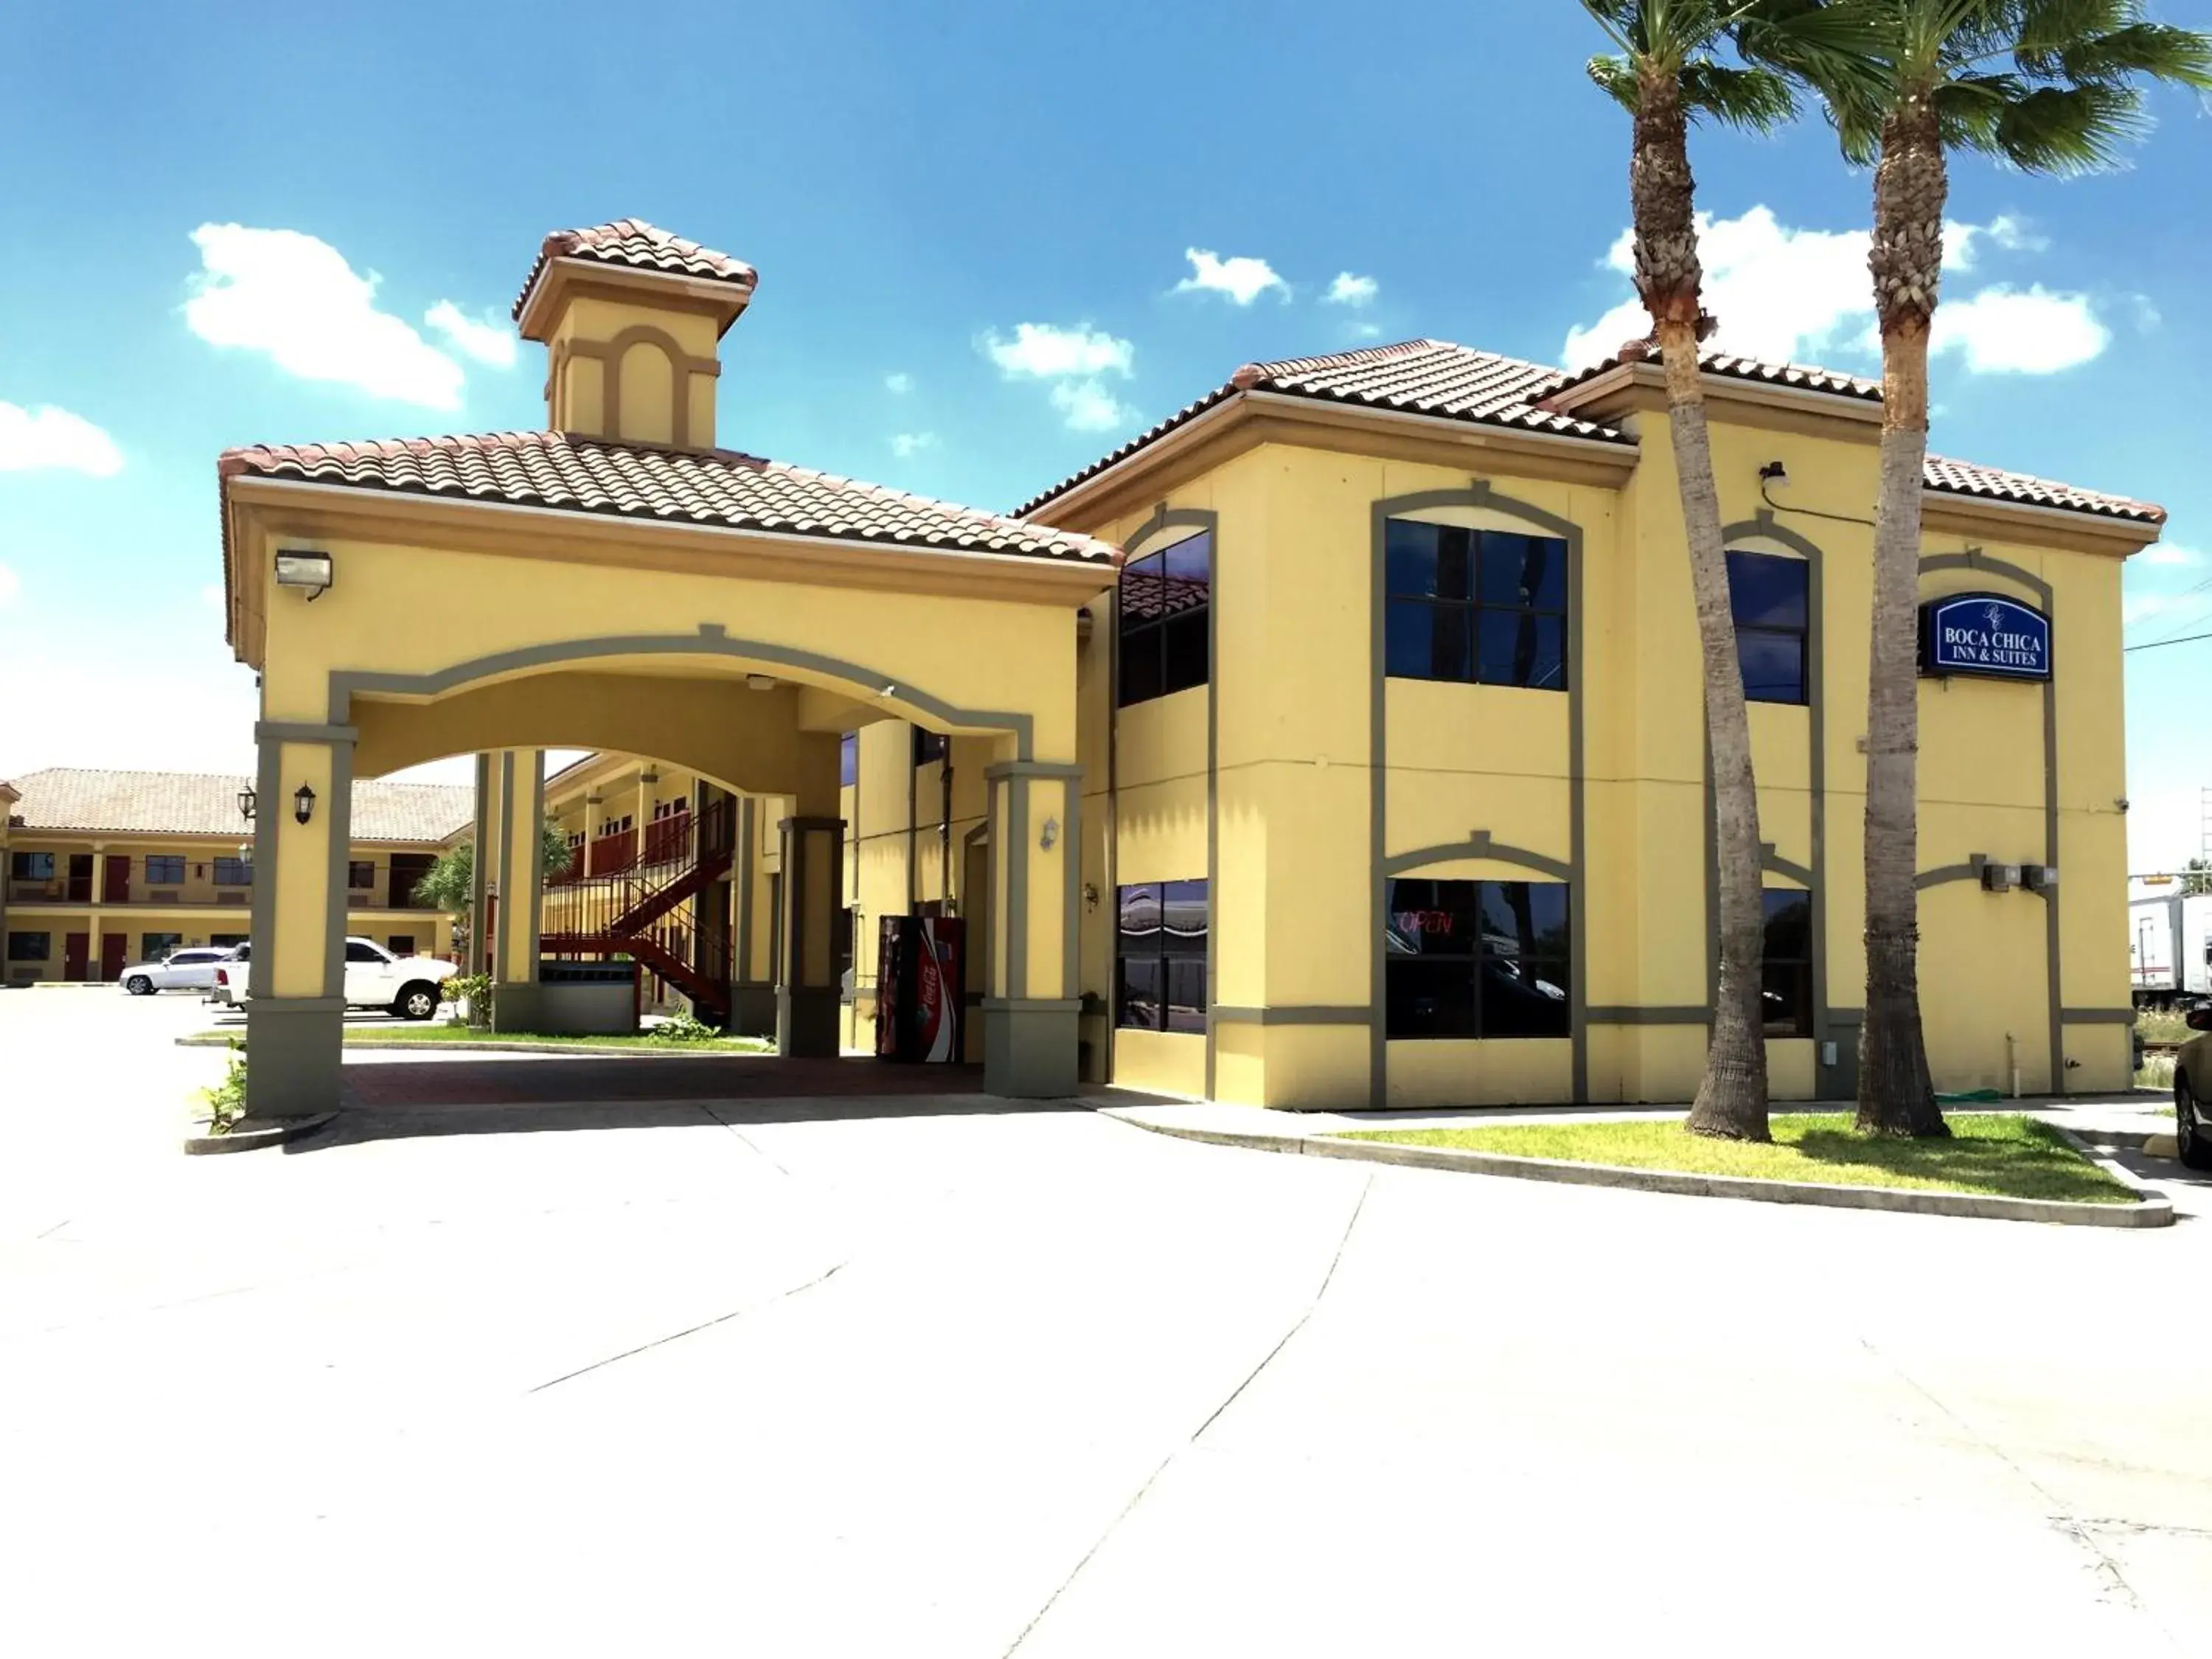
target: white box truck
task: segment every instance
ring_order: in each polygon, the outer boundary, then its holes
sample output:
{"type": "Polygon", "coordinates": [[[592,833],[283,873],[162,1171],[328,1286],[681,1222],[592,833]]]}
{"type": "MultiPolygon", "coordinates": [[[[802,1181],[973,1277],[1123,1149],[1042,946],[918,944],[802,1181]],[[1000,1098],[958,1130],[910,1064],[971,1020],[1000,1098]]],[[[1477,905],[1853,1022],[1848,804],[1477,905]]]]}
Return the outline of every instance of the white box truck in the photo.
{"type": "Polygon", "coordinates": [[[2130,902],[2131,970],[2135,1005],[2139,1008],[2189,1008],[2212,1003],[2212,895],[2172,895],[2136,898],[2130,902]]]}

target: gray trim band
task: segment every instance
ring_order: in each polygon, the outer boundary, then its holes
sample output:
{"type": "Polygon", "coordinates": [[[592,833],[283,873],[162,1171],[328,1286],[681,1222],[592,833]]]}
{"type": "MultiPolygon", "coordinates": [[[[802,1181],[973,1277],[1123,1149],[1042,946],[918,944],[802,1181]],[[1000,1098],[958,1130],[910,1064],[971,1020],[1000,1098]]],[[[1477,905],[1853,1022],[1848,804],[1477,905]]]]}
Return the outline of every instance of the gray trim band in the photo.
{"type": "Polygon", "coordinates": [[[325,947],[325,995],[344,998],[345,942],[349,918],[349,868],[353,750],[349,743],[332,741],[329,745],[331,773],[327,836],[329,886],[325,947]]]}
{"type": "Polygon", "coordinates": [[[487,655],[423,674],[346,670],[331,671],[328,678],[331,725],[342,726],[350,719],[352,696],[362,693],[433,697],[480,680],[521,671],[613,656],[722,656],[797,670],[851,685],[869,703],[893,702],[923,712],[946,726],[1008,732],[1015,737],[1018,759],[1029,759],[1032,751],[1034,720],[1025,712],[966,709],[921,689],[902,684],[896,676],[861,665],[774,642],[732,638],[720,624],[702,623],[696,634],[604,636],[556,642],[487,655]]]}
{"type": "Polygon", "coordinates": [[[1762,872],[1778,874],[1800,882],[1810,891],[1814,884],[1814,872],[1811,868],[1794,863],[1777,853],[1771,843],[1762,848],[1762,872]]]}
{"type": "Polygon", "coordinates": [[[1079,1011],[1080,999],[1000,998],[986,995],[980,1005],[985,1012],[1071,1012],[1079,1011]]]}
{"type": "Polygon", "coordinates": [[[1713,1015],[1709,1008],[1692,1006],[1600,1006],[1585,1008],[1583,1017],[1591,1024],[1628,1026],[1709,1025],[1713,1015]]]}
{"type": "Polygon", "coordinates": [[[2136,1011],[2130,1008],[2075,1008],[2061,1010],[2061,1019],[2069,1024],[2134,1025],[2136,1022],[2136,1011]]]}
{"type": "Polygon", "coordinates": [[[1422,848],[1384,860],[1382,869],[1386,877],[1459,860],[1487,860],[1552,874],[1565,883],[1572,880],[1576,866],[1512,844],[1496,841],[1489,831],[1477,830],[1465,842],[1422,848]]]}
{"type": "Polygon", "coordinates": [[[1923,890],[1959,881],[1979,881],[1984,866],[1988,861],[1985,855],[1973,854],[1966,863],[1939,867],[1919,872],[1915,878],[1916,890],[1923,890]]]}
{"type": "Polygon", "coordinates": [[[984,777],[991,781],[1017,776],[1036,778],[1081,780],[1085,769],[1079,763],[1055,763],[1029,760],[993,762],[984,768],[984,777]]]}
{"type": "Polygon", "coordinates": [[[256,722],[253,730],[257,741],[273,739],[283,742],[343,744],[352,744],[359,738],[357,728],[350,726],[261,720],[256,722]]]}
{"type": "Polygon", "coordinates": [[[254,879],[249,909],[249,927],[252,947],[248,975],[248,1000],[264,1001],[273,1000],[274,913],[279,835],[275,805],[281,786],[281,741],[264,740],[258,743],[257,760],[257,807],[253,826],[254,879]]]}
{"type": "Polygon", "coordinates": [[[1366,1026],[1370,1023],[1374,1011],[1370,1006],[1279,1005],[1261,1007],[1218,1006],[1211,1009],[1212,1018],[1219,1023],[1255,1024],[1264,1026],[1366,1026]]]}

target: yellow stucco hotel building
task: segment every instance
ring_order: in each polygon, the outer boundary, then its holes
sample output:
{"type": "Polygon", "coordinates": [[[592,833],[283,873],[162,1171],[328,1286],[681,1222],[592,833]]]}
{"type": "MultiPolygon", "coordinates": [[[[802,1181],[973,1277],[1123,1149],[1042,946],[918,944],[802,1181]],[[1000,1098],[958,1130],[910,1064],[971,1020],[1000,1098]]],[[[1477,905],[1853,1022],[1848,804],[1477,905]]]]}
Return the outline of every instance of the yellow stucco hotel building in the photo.
{"type": "MultiPolygon", "coordinates": [[[[1087,1079],[1283,1108],[1685,1100],[1698,1080],[1713,969],[1713,867],[1696,631],[1658,369],[1633,353],[1578,375],[1431,340],[1244,367],[1195,403],[1003,518],[717,448],[721,341],[753,294],[750,266],[631,220],[549,237],[514,307],[524,336],[548,347],[547,431],[229,452],[221,461],[230,639],[264,677],[260,790],[274,800],[453,753],[480,755],[479,868],[529,892],[540,811],[582,848],[625,835],[635,863],[656,813],[714,815],[714,865],[685,887],[684,954],[729,1018],[810,1055],[871,1040],[879,919],[928,909],[967,919],[971,1047],[994,1092],[1060,1095],[1087,1079]],[[545,786],[543,749],[598,751],[545,786]]],[[[2123,562],[2160,534],[2159,508],[1977,465],[1929,463],[1923,597],[2003,605],[2007,627],[2048,624],[2039,658],[1998,677],[1954,663],[1922,681],[1922,983],[1938,1085],[2105,1091],[2129,1082],[2120,604],[2123,562]]],[[[1705,374],[1768,843],[1770,1057],[1778,1098],[1848,1096],[1859,1013],[1862,754],[1880,388],[1837,374],[1713,356],[1705,374]]],[[[257,856],[271,899],[252,1005],[257,1112],[314,1110],[337,1094],[332,908],[348,825],[264,814],[257,856]]],[[[590,945],[554,885],[539,902],[502,905],[486,936],[504,1017],[526,1023],[543,957],[590,945]]]]}

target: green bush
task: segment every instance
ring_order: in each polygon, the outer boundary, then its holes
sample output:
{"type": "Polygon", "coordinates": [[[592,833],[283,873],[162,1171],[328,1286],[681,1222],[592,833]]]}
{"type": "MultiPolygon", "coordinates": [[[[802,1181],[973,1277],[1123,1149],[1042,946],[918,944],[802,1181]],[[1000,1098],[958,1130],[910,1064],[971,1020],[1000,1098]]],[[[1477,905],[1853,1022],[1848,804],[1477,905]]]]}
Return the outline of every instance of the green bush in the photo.
{"type": "Polygon", "coordinates": [[[492,981],[489,973],[452,975],[442,982],[440,994],[442,1002],[455,1004],[465,1000],[469,1006],[468,1023],[472,1027],[487,1027],[490,1024],[493,998],[492,981]]]}
{"type": "Polygon", "coordinates": [[[230,1057],[226,1075],[219,1085],[198,1091],[198,1097],[207,1110],[210,1133],[226,1134],[246,1113],[246,1106],[247,1067],[241,1045],[234,1039],[228,1043],[230,1057]]]}
{"type": "Polygon", "coordinates": [[[720,1030],[700,1021],[688,1011],[681,1011],[667,1018],[647,1034],[652,1041],[672,1044],[684,1044],[712,1042],[720,1039],[723,1034],[720,1030]]]}

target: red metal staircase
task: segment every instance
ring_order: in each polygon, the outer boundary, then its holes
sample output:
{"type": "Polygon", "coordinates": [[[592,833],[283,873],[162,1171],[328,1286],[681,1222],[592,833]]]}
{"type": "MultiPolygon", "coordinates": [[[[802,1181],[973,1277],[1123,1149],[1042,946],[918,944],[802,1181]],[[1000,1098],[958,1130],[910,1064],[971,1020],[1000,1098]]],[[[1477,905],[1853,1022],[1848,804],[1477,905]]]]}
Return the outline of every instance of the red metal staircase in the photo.
{"type": "Polygon", "coordinates": [[[541,949],[556,957],[629,957],[686,996],[708,1023],[726,1022],[730,1012],[730,951],[726,915],[695,918],[679,908],[729,873],[734,854],[735,799],[721,795],[701,811],[680,813],[647,826],[642,861],[618,872],[547,882],[544,895],[541,949]]]}

